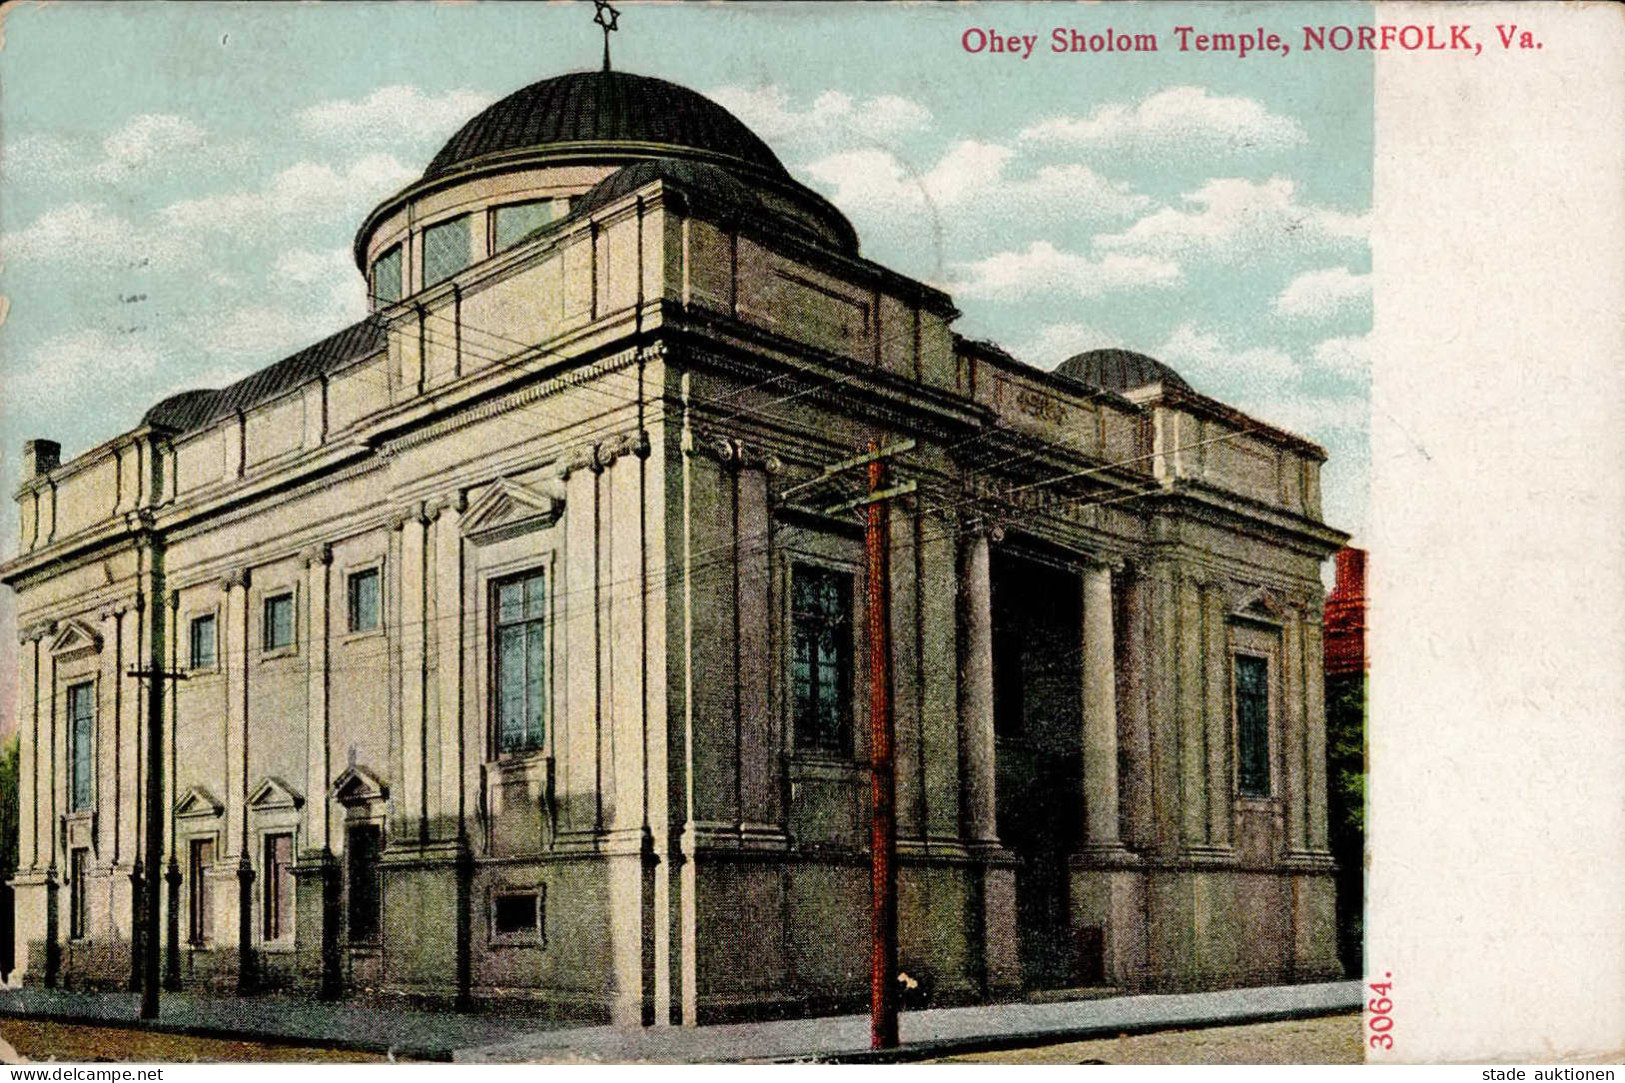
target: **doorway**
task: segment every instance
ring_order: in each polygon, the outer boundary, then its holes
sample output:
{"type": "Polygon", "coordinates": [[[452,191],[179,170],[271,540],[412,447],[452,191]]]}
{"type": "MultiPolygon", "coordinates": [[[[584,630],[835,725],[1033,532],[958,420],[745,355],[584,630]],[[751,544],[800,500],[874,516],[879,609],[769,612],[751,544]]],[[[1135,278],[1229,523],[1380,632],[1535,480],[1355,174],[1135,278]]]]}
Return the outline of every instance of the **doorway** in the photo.
{"type": "Polygon", "coordinates": [[[1068,909],[1069,859],[1082,837],[1081,629],[1081,582],[1076,573],[1033,557],[995,550],[991,565],[997,824],[1000,840],[1017,857],[1016,882],[1017,923],[1024,984],[1032,990],[1076,985],[1078,958],[1068,909]]]}

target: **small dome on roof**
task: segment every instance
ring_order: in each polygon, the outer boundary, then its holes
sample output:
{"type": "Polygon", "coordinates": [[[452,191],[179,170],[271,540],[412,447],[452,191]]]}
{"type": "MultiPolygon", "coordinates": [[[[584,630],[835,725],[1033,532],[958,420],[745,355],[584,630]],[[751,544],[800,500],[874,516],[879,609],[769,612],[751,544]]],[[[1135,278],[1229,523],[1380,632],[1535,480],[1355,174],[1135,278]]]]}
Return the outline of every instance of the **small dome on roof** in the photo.
{"type": "MultiPolygon", "coordinates": [[[[857,237],[847,220],[822,197],[798,185],[778,186],[778,193],[764,195],[754,184],[717,164],[684,158],[659,157],[636,161],[609,175],[572,203],[570,219],[586,215],[657,180],[673,184],[724,208],[734,222],[753,220],[768,224],[777,235],[789,234],[848,253],[857,252],[857,237]]],[[[553,228],[550,223],[536,233],[553,228]]]]}
{"type": "Polygon", "coordinates": [[[467,122],[441,149],[422,176],[425,181],[474,165],[483,159],[526,151],[565,151],[643,148],[652,153],[682,149],[723,157],[783,179],[789,175],[768,145],[726,109],[697,92],[662,79],[619,71],[591,71],[566,74],[536,82],[496,102],[467,122]]]}
{"type": "Polygon", "coordinates": [[[1159,383],[1185,391],[1193,390],[1185,380],[1170,367],[1144,354],[1119,348],[1102,348],[1079,353],[1063,362],[1054,370],[1056,374],[1095,388],[1120,393],[1159,383]]]}

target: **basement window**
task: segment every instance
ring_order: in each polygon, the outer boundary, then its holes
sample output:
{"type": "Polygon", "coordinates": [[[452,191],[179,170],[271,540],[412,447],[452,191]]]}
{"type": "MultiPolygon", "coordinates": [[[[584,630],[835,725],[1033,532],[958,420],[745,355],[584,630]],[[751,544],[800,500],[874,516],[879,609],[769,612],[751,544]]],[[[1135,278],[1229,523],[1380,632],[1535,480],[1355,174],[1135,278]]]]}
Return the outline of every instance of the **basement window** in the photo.
{"type": "Polygon", "coordinates": [[[544,888],[498,891],[491,896],[491,936],[494,943],[540,944],[542,940],[544,888]]]}

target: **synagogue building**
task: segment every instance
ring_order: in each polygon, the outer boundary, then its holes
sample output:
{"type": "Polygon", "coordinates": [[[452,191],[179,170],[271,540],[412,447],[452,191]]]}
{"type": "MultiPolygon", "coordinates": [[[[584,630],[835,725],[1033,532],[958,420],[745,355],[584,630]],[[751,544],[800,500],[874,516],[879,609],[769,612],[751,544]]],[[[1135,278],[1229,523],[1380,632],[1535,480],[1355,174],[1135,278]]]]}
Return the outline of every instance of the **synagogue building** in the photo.
{"type": "Polygon", "coordinates": [[[411,184],[368,214],[353,242],[372,313],[233,385],[170,396],[128,430],[66,461],[49,438],[26,444],[19,555],[0,570],[16,597],[20,634],[21,841],[15,878],[17,951],[24,982],[71,988],[128,988],[153,955],[169,988],[404,994],[457,1003],[510,999],[635,1025],[854,1007],[869,996],[869,700],[863,539],[852,477],[802,485],[871,446],[904,446],[889,468],[915,488],[888,503],[901,966],[933,1005],[1092,986],[1161,990],[1322,979],[1339,974],[1328,825],[1320,566],[1347,538],[1321,520],[1321,447],[1207,396],[1158,360],[1122,349],[1084,351],[1049,373],[956,333],[950,295],[863,257],[854,228],[734,116],[699,94],[659,79],[610,70],[551,77],[471,118],[411,184]]]}

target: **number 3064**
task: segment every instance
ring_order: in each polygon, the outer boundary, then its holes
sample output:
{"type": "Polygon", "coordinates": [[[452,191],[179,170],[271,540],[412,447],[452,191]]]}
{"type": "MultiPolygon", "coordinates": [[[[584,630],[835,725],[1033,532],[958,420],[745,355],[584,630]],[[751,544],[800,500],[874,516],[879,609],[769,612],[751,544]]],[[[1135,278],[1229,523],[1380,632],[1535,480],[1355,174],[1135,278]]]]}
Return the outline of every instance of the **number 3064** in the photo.
{"type": "Polygon", "coordinates": [[[1390,995],[1393,987],[1391,972],[1384,974],[1385,981],[1372,983],[1368,986],[1374,995],[1368,1002],[1366,1025],[1370,1032],[1368,1045],[1375,1049],[1392,1050],[1394,1046],[1393,1030],[1394,1022],[1392,1014],[1394,1005],[1390,995]]]}

